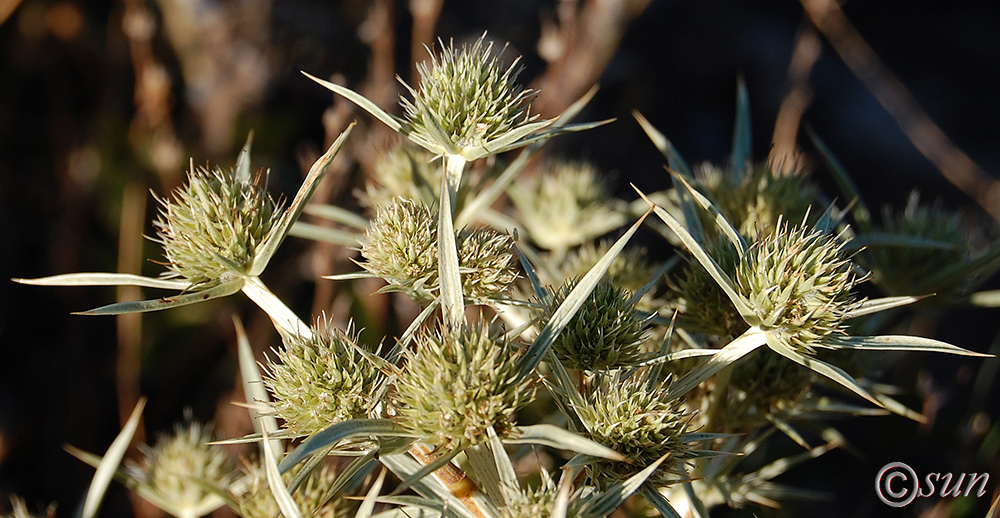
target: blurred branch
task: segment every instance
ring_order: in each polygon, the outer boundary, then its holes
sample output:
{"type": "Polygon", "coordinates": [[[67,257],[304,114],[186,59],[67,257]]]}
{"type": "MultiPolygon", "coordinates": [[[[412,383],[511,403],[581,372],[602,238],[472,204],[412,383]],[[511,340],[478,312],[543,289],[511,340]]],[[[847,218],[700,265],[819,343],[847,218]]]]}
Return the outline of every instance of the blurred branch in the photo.
{"type": "Polygon", "coordinates": [[[416,68],[416,64],[424,60],[419,58],[424,56],[424,46],[429,47],[433,45],[436,32],[436,26],[444,3],[443,0],[410,0],[409,8],[413,21],[413,26],[411,42],[411,59],[410,84],[414,84],[418,81],[419,75],[416,68]]]}
{"type": "Polygon", "coordinates": [[[1000,220],[1000,184],[955,145],[933,121],[913,97],[906,87],[897,79],[878,57],[847,18],[835,0],[800,0],[810,18],[845,63],[894,119],[920,153],[933,163],[946,179],[966,194],[995,219],[1000,220]]]}
{"type": "Polygon", "coordinates": [[[9,18],[21,3],[21,0],[0,0],[0,26],[9,19],[9,18]]]}
{"type": "Polygon", "coordinates": [[[541,91],[534,105],[536,111],[543,117],[555,117],[594,85],[611,59],[619,44],[629,22],[641,13],[650,0],[583,0],[582,6],[575,0],[560,0],[557,9],[558,22],[543,19],[542,34],[538,44],[539,55],[549,63],[546,71],[534,86],[541,91]]]}
{"type": "Polygon", "coordinates": [[[199,0],[157,0],[163,16],[165,32],[177,55],[185,82],[186,100],[200,118],[203,145],[210,155],[223,156],[229,151],[236,119],[242,115],[245,109],[260,100],[272,74],[272,69],[265,49],[269,47],[271,0],[251,0],[218,3],[199,0]]]}
{"type": "Polygon", "coordinates": [[[809,76],[821,53],[821,46],[817,33],[811,25],[804,23],[799,28],[794,45],[788,71],[788,92],[780,105],[775,124],[769,161],[775,171],[790,173],[797,171],[802,156],[797,144],[798,132],[802,117],[811,102],[813,95],[809,82],[809,76]]]}

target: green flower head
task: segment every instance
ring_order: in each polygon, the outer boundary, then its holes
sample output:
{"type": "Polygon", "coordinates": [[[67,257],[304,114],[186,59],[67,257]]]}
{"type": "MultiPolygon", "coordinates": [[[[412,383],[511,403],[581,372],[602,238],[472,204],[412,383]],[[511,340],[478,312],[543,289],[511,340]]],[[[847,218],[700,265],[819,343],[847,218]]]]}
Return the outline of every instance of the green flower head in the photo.
{"type": "MultiPolygon", "coordinates": [[[[552,344],[552,349],[561,362],[571,368],[579,370],[604,370],[633,365],[645,358],[642,348],[645,327],[649,320],[637,312],[633,293],[617,286],[605,279],[598,283],[588,298],[552,344]]],[[[557,290],[551,291],[545,304],[543,318],[548,320],[577,284],[578,280],[570,280],[557,290]]]]}
{"type": "Polygon", "coordinates": [[[536,92],[522,88],[515,83],[520,69],[517,59],[506,69],[500,62],[501,51],[497,52],[492,43],[486,43],[485,34],[474,43],[457,49],[453,45],[443,46],[439,56],[431,55],[430,63],[417,64],[421,84],[415,89],[404,84],[414,99],[401,99],[406,115],[403,126],[409,138],[442,155],[461,155],[470,160],[489,154],[489,145],[532,122],[528,107],[536,92]]]}
{"type": "Polygon", "coordinates": [[[845,333],[845,317],[857,304],[852,292],[857,280],[851,259],[845,256],[843,242],[837,237],[818,229],[811,229],[805,226],[790,228],[780,221],[774,234],[762,236],[749,248],[736,270],[736,281],[760,322],[755,325],[762,330],[775,332],[799,352],[811,354],[831,335],[845,333]]]}
{"type": "Polygon", "coordinates": [[[157,199],[162,206],[159,217],[154,223],[157,233],[156,241],[162,244],[169,269],[168,277],[182,278],[194,285],[212,285],[245,274],[249,269],[261,245],[272,229],[277,219],[278,206],[263,188],[260,174],[254,182],[247,178],[239,178],[234,171],[199,169],[189,171],[187,184],[176,191],[172,199],[157,199]]]}
{"type": "Polygon", "coordinates": [[[691,415],[682,411],[679,399],[667,399],[665,386],[651,387],[647,380],[640,376],[629,377],[616,375],[606,379],[586,396],[585,404],[576,408],[576,412],[592,439],[613,449],[625,457],[626,461],[597,460],[587,466],[588,475],[600,486],[605,487],[626,480],[665,455],[669,455],[650,479],[653,484],[662,485],[684,474],[684,463],[691,448],[685,435],[691,415]]]}
{"type": "MultiPolygon", "coordinates": [[[[420,304],[427,304],[436,297],[440,289],[438,274],[438,234],[437,215],[420,202],[404,198],[396,198],[388,205],[380,207],[366,234],[361,252],[366,261],[360,265],[368,271],[390,283],[383,291],[403,291],[420,304]]],[[[464,296],[480,304],[504,295],[516,279],[515,261],[512,253],[513,239],[509,236],[487,228],[459,231],[458,251],[464,296]]]]}
{"type": "Polygon", "coordinates": [[[397,384],[398,410],[404,426],[417,435],[446,448],[477,444],[487,439],[487,429],[492,426],[501,436],[513,426],[514,413],[531,399],[530,383],[519,378],[519,367],[514,349],[485,325],[454,331],[426,332],[419,337],[415,350],[405,352],[407,362],[399,376],[397,384]]]}
{"type": "Polygon", "coordinates": [[[206,487],[224,488],[228,485],[233,471],[223,448],[207,444],[213,440],[211,428],[195,422],[175,426],[173,434],[160,436],[152,448],[144,448],[145,456],[143,464],[138,467],[140,483],[148,487],[157,498],[155,504],[178,516],[201,516],[224,504],[213,494],[206,491],[206,487]]]}
{"type": "Polygon", "coordinates": [[[376,396],[384,380],[382,372],[359,352],[356,338],[348,327],[347,332],[337,328],[321,315],[308,336],[286,337],[284,347],[276,351],[277,361],[267,363],[264,382],[274,397],[274,407],[278,416],[284,419],[286,428],[300,435],[312,435],[344,420],[368,417],[377,403],[376,396]]]}
{"type": "MultiPolygon", "coordinates": [[[[293,498],[303,515],[315,518],[345,518],[353,513],[355,506],[349,501],[339,496],[329,499],[329,493],[337,479],[337,472],[324,464],[320,469],[315,469],[294,493],[293,498]]],[[[244,490],[235,496],[239,515],[245,518],[278,518],[282,515],[268,483],[265,470],[258,461],[245,467],[244,490]]],[[[283,481],[287,486],[304,465],[298,464],[282,476],[283,481]]]]}
{"type": "Polygon", "coordinates": [[[625,222],[625,209],[622,202],[609,196],[609,190],[596,167],[584,162],[556,162],[536,176],[510,187],[508,193],[531,239],[541,247],[561,253],[571,247],[587,242],[622,226],[625,222]]]}

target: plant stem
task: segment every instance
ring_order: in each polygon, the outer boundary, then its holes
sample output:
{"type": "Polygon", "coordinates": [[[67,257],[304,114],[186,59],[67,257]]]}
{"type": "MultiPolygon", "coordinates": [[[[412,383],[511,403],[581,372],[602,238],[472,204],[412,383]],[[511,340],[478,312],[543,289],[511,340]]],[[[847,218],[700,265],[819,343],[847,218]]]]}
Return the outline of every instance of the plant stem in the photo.
{"type": "Polygon", "coordinates": [[[455,202],[466,162],[463,157],[456,155],[448,155],[445,160],[445,172],[441,194],[438,231],[439,275],[444,320],[448,328],[457,329],[464,321],[464,303],[456,238],[453,217],[455,202]]]}
{"type": "Polygon", "coordinates": [[[303,337],[310,336],[312,332],[310,328],[275,295],[263,284],[259,277],[253,276],[247,276],[242,291],[256,304],[269,315],[276,329],[284,336],[299,336],[303,337]]]}

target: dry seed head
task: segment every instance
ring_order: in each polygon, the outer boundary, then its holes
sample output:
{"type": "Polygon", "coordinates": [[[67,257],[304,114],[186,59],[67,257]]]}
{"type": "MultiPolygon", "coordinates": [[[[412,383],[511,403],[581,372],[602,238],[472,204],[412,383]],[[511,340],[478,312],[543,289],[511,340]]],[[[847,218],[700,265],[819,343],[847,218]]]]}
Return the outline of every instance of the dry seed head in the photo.
{"type": "Polygon", "coordinates": [[[671,454],[649,480],[656,485],[668,483],[675,476],[683,474],[683,464],[691,447],[683,440],[691,416],[682,411],[678,400],[667,400],[664,386],[651,388],[645,379],[636,375],[623,380],[621,376],[613,376],[602,383],[586,396],[586,405],[575,409],[592,439],[613,449],[626,457],[627,463],[600,459],[587,466],[588,475],[600,486],[605,487],[625,480],[648,466],[666,454],[671,454]]]}
{"type": "MultiPolygon", "coordinates": [[[[402,291],[419,303],[426,304],[433,300],[439,291],[437,242],[438,238],[437,215],[420,202],[403,198],[396,198],[389,204],[379,209],[366,234],[361,253],[366,260],[361,266],[371,273],[388,281],[387,291],[402,291]]],[[[459,233],[458,251],[464,295],[474,302],[483,303],[506,294],[517,277],[514,257],[512,253],[513,239],[509,236],[487,228],[464,230],[459,233]]]]}
{"type": "Polygon", "coordinates": [[[787,224],[779,222],[776,232],[759,238],[746,253],[736,272],[737,283],[760,321],[754,324],[762,330],[776,332],[791,346],[806,354],[812,354],[829,335],[845,332],[844,316],[857,305],[852,292],[856,279],[851,260],[844,255],[842,242],[836,237],[819,230],[802,227],[789,228],[787,224]]]}
{"type": "Polygon", "coordinates": [[[285,420],[285,428],[304,436],[311,435],[342,421],[369,416],[377,402],[373,399],[384,381],[384,375],[357,348],[357,341],[350,328],[346,331],[338,329],[322,315],[313,327],[310,336],[286,338],[283,349],[275,351],[278,361],[269,361],[265,367],[264,381],[274,398],[273,405],[278,416],[285,420]]]}
{"type": "MultiPolygon", "coordinates": [[[[643,318],[636,310],[632,292],[603,279],[595,287],[591,294],[552,344],[552,349],[561,362],[573,369],[590,371],[611,369],[632,365],[643,359],[642,343],[648,318],[643,318]]],[[[579,281],[575,279],[569,281],[557,290],[552,290],[545,304],[543,318],[547,321],[562,303],[579,281]]]]}
{"type": "MultiPolygon", "coordinates": [[[[328,502],[324,501],[337,478],[337,473],[326,464],[319,469],[314,470],[293,495],[293,499],[304,516],[310,516],[314,518],[346,518],[352,514],[355,506],[339,495],[328,502]]],[[[252,465],[246,466],[246,490],[235,497],[239,507],[239,514],[244,518],[278,518],[282,516],[269,486],[264,468],[257,461],[252,465]]],[[[287,485],[301,469],[304,464],[300,463],[287,472],[282,476],[283,482],[287,485]]]]}
{"type": "Polygon", "coordinates": [[[417,339],[415,350],[405,352],[407,361],[397,381],[398,410],[403,425],[419,436],[434,444],[449,448],[477,444],[487,439],[487,430],[491,425],[501,436],[513,426],[514,413],[532,399],[529,381],[519,379],[518,355],[500,336],[490,331],[485,325],[455,331],[425,332],[417,339]]]}
{"type": "Polygon", "coordinates": [[[556,162],[537,175],[510,187],[508,193],[531,239],[540,246],[547,249],[562,252],[569,248],[594,239],[622,226],[625,222],[625,208],[621,202],[608,196],[609,189],[594,166],[584,162],[556,162]]]}
{"type": "Polygon", "coordinates": [[[205,492],[206,485],[222,488],[226,487],[233,472],[223,448],[207,444],[213,440],[211,428],[195,422],[190,422],[183,425],[176,425],[172,435],[161,435],[152,448],[144,448],[145,456],[143,465],[139,467],[142,481],[165,500],[173,504],[175,510],[183,510],[200,509],[206,500],[214,495],[205,492]]]}
{"type": "Polygon", "coordinates": [[[497,52],[492,43],[485,43],[485,34],[474,43],[457,49],[453,45],[443,46],[439,56],[432,55],[429,62],[416,65],[421,81],[417,90],[409,88],[414,100],[400,99],[406,113],[408,132],[422,140],[439,145],[445,149],[459,149],[482,146],[531,121],[528,108],[536,92],[523,89],[515,83],[520,67],[517,60],[505,69],[500,61],[501,51],[497,52]],[[438,123],[450,141],[441,142],[434,127],[438,123]]]}
{"type": "Polygon", "coordinates": [[[156,241],[163,245],[170,277],[179,277],[189,281],[194,285],[212,285],[246,273],[257,254],[257,250],[276,223],[278,206],[259,184],[261,177],[254,181],[237,178],[234,172],[217,169],[210,171],[200,167],[189,172],[187,184],[176,191],[172,199],[158,199],[162,206],[159,217],[154,223],[157,233],[156,241]]]}

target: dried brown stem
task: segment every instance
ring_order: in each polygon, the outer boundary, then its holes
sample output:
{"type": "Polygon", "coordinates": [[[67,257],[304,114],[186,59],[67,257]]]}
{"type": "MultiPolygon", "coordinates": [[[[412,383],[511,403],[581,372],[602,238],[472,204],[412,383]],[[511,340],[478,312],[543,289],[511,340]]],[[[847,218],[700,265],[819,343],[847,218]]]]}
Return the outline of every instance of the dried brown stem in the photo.
{"type": "Polygon", "coordinates": [[[946,179],[977,202],[979,206],[996,219],[1000,221],[1000,184],[955,145],[923,109],[908,90],[883,63],[847,18],[835,0],[800,0],[810,18],[845,63],[893,118],[914,145],[941,173],[946,179]]]}
{"type": "Polygon", "coordinates": [[[813,95],[809,82],[809,76],[821,53],[821,45],[817,34],[811,25],[803,24],[798,31],[788,69],[788,92],[780,105],[775,124],[769,161],[776,172],[791,173],[797,171],[802,157],[797,144],[797,137],[802,117],[811,102],[813,95]]]}

